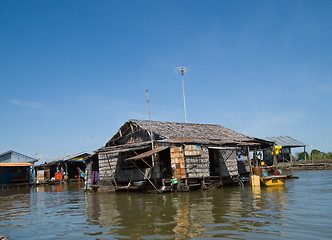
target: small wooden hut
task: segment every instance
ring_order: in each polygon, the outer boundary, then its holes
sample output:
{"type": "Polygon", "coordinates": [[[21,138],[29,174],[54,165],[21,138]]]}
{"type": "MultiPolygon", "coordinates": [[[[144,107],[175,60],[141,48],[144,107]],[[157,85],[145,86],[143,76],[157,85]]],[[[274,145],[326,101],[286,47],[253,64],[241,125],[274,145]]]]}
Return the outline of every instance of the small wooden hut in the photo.
{"type": "Polygon", "coordinates": [[[97,151],[100,180],[103,185],[113,185],[116,189],[127,188],[139,188],[145,185],[152,186],[156,189],[164,188],[172,183],[177,186],[177,190],[184,191],[194,188],[206,187],[213,182],[225,183],[238,181],[240,176],[248,176],[250,171],[249,150],[254,149],[266,149],[274,143],[257,138],[249,137],[219,125],[151,121],[130,120],[124,124],[112,138],[105,145],[97,151]]]}

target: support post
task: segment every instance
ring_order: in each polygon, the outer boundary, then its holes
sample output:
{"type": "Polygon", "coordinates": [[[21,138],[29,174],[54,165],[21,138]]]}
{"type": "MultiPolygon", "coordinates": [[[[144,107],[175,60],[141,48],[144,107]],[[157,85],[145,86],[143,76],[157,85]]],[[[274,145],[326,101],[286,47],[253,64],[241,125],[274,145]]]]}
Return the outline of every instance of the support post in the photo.
{"type": "Polygon", "coordinates": [[[248,145],[247,147],[247,159],[249,163],[250,169],[250,175],[252,175],[252,167],[250,157],[250,150],[248,145]]]}
{"type": "Polygon", "coordinates": [[[304,145],[304,157],[305,159],[303,160],[307,161],[306,151],[306,147],[304,145]]]}
{"type": "Polygon", "coordinates": [[[291,147],[289,151],[290,153],[290,157],[291,167],[293,162],[293,157],[291,151],[291,147]]]}
{"type": "MultiPolygon", "coordinates": [[[[146,90],[147,99],[149,114],[149,128],[150,132],[151,144],[152,150],[154,150],[154,141],[152,129],[151,115],[150,110],[150,106],[149,99],[148,90],[146,90]]],[[[151,174],[153,174],[154,184],[156,184],[156,180],[155,163],[155,158],[153,153],[152,156],[152,169],[153,173],[151,174]]]]}
{"type": "Polygon", "coordinates": [[[277,159],[276,150],[276,146],[277,145],[273,144],[273,149],[272,150],[274,154],[273,155],[273,166],[275,166],[276,168],[277,164],[277,159]]]}

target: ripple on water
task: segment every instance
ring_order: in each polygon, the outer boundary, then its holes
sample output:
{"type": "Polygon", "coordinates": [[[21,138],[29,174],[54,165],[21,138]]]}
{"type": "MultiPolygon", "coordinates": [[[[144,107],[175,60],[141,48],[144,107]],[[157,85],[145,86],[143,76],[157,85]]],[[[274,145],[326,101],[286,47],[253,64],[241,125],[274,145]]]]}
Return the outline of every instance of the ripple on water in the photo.
{"type": "Polygon", "coordinates": [[[32,188],[31,190],[0,191],[0,233],[12,239],[31,239],[31,235],[36,239],[119,239],[123,238],[144,239],[257,239],[329,239],[332,234],[332,223],[331,212],[332,186],[329,181],[332,171],[296,172],[300,179],[288,182],[286,188],[282,190],[275,190],[261,189],[254,193],[251,187],[211,189],[207,191],[199,191],[187,193],[153,194],[95,194],[85,193],[75,186],[65,191],[58,191],[62,188],[47,187],[37,190],[32,188]]]}

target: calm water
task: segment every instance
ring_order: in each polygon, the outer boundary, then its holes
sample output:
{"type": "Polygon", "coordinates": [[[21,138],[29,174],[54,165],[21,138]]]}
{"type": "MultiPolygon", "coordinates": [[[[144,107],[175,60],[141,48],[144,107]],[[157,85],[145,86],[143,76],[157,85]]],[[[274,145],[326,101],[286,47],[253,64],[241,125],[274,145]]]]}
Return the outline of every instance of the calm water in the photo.
{"type": "Polygon", "coordinates": [[[0,190],[0,234],[13,239],[124,239],[251,239],[332,239],[332,171],[302,171],[295,173],[300,179],[286,182],[286,188],[253,190],[249,187],[240,187],[216,189],[186,193],[152,194],[126,193],[97,193],[85,193],[79,184],[51,186],[32,188],[0,190]]]}

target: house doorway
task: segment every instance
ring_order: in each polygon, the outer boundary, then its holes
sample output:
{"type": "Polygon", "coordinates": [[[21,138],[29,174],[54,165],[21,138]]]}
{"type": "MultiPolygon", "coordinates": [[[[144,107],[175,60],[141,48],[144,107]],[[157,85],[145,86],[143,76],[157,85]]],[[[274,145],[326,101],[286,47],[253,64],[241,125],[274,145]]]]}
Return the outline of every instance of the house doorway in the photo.
{"type": "Polygon", "coordinates": [[[217,149],[213,149],[209,148],[209,154],[210,172],[210,176],[220,176],[220,170],[219,155],[219,151],[217,149]]]}
{"type": "Polygon", "coordinates": [[[171,178],[172,176],[171,160],[170,155],[170,148],[166,148],[166,149],[160,152],[159,151],[160,168],[161,174],[161,178],[171,178]]]}

